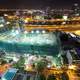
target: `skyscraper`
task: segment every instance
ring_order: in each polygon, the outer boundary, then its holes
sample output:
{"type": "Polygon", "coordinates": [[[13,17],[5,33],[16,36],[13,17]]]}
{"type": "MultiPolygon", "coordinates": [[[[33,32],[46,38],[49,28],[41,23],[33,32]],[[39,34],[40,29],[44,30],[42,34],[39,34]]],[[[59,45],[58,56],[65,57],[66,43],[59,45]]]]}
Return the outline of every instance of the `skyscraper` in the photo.
{"type": "Polygon", "coordinates": [[[73,16],[80,16],[80,9],[78,4],[76,2],[72,7],[73,12],[72,13],[73,16]]]}

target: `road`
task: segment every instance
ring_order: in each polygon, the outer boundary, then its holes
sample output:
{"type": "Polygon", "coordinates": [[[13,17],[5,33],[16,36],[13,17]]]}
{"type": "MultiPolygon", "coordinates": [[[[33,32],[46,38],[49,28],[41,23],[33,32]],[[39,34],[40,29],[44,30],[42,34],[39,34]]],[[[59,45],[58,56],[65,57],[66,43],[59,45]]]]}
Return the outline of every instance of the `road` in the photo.
{"type": "Polygon", "coordinates": [[[80,35],[80,30],[79,32],[80,28],[80,24],[75,24],[77,25],[26,25],[26,27],[24,29],[28,31],[30,31],[34,29],[45,29],[51,31],[58,30],[66,32],[72,32],[80,35]],[[78,31],[78,32],[77,33],[77,31],[78,31]]]}

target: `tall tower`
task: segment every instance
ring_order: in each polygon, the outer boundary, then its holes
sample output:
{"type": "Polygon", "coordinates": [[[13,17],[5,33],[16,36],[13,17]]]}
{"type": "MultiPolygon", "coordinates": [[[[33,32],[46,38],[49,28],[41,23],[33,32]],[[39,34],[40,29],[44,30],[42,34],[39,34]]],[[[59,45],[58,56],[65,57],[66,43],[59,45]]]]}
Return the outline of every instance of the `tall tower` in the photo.
{"type": "Polygon", "coordinates": [[[72,8],[73,12],[73,14],[72,12],[73,16],[80,16],[80,9],[78,4],[76,3],[75,3],[72,8]]]}
{"type": "Polygon", "coordinates": [[[47,7],[45,11],[45,12],[47,19],[51,19],[51,8],[49,7],[47,7]]]}

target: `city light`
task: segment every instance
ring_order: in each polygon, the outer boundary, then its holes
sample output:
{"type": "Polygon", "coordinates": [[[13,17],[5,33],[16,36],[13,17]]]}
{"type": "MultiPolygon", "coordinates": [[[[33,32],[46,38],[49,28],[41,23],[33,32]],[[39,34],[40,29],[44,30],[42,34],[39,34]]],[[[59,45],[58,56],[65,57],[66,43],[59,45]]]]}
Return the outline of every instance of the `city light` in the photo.
{"type": "Polygon", "coordinates": [[[28,32],[29,31],[24,31],[24,34],[27,34],[28,32]]]}
{"type": "Polygon", "coordinates": [[[18,58],[14,56],[13,59],[13,61],[17,62],[19,59],[18,58]]]}
{"type": "MultiPolygon", "coordinates": [[[[55,3],[52,1],[54,0],[47,0],[47,3],[46,2],[46,0],[45,1],[46,4],[44,6],[42,5],[43,4],[39,5],[36,3],[41,2],[38,4],[42,3],[44,3],[44,1],[42,2],[38,0],[39,1],[34,1],[30,3],[33,4],[35,3],[38,5],[33,6],[33,5],[28,4],[26,8],[28,8],[30,7],[30,9],[25,9],[25,1],[22,2],[24,2],[24,6],[18,6],[22,9],[18,9],[16,4],[14,1],[13,4],[15,3],[15,8],[17,9],[10,9],[14,7],[10,7],[9,9],[9,5],[8,4],[8,9],[0,9],[0,77],[1,79],[0,80],[10,80],[17,79],[21,80],[22,79],[36,80],[40,80],[44,79],[42,77],[47,80],[80,80],[80,74],[79,76],[80,71],[77,69],[79,69],[80,57],[80,9],[78,4],[77,3],[75,4],[70,8],[69,7],[69,5],[67,6],[64,5],[64,7],[60,9],[53,9],[54,6],[51,4],[55,3]],[[49,7],[45,8],[47,4],[48,7],[49,4],[49,7]],[[63,9],[66,7],[67,8],[68,7],[69,9],[63,9]],[[50,79],[47,78],[50,76],[50,79]],[[41,79],[37,79],[40,78],[41,76],[41,79]],[[48,3],[49,1],[51,2],[49,3],[48,3]],[[31,9],[32,6],[33,9],[31,9]],[[35,7],[36,9],[33,8],[35,7]],[[30,76],[25,76],[28,75],[30,76]],[[6,77],[5,75],[6,73],[6,77]]],[[[7,8],[5,4],[4,6],[6,8],[7,8]]],[[[27,1],[29,2],[30,1],[26,0],[27,1]]],[[[64,3],[62,2],[61,2],[62,4],[64,3]]],[[[0,6],[3,7],[3,5],[0,6]]],[[[67,4],[65,1],[64,2],[67,4]]]]}
{"type": "Polygon", "coordinates": [[[75,34],[80,35],[80,30],[76,30],[78,31],[75,31],[75,34]]]}
{"type": "Polygon", "coordinates": [[[11,34],[14,36],[18,35],[19,33],[19,31],[17,30],[12,30],[11,34]]]}
{"type": "Polygon", "coordinates": [[[69,67],[67,68],[75,70],[76,68],[76,66],[74,65],[69,65],[69,67]]]}
{"type": "Polygon", "coordinates": [[[34,31],[31,31],[31,33],[34,33],[34,31]]]}
{"type": "Polygon", "coordinates": [[[37,29],[36,33],[40,33],[39,29],[38,31],[37,29]]]}
{"type": "Polygon", "coordinates": [[[0,27],[4,27],[4,25],[2,24],[0,24],[0,27]]]}
{"type": "Polygon", "coordinates": [[[6,22],[6,24],[10,24],[10,22],[6,22]]]}
{"type": "Polygon", "coordinates": [[[64,15],[66,16],[63,16],[63,19],[66,20],[68,19],[68,16],[64,15]]]}
{"type": "Polygon", "coordinates": [[[3,80],[7,80],[4,78],[0,79],[3,80]]]}
{"type": "Polygon", "coordinates": [[[7,15],[9,14],[4,14],[5,17],[9,16],[7,15]]]}
{"type": "Polygon", "coordinates": [[[42,33],[46,33],[45,29],[44,31],[43,29],[42,33]]]}
{"type": "Polygon", "coordinates": [[[28,23],[30,19],[31,18],[27,18],[23,21],[26,23],[28,23]]]}
{"type": "Polygon", "coordinates": [[[19,34],[19,30],[15,30],[17,31],[13,32],[17,35],[19,34]]]}

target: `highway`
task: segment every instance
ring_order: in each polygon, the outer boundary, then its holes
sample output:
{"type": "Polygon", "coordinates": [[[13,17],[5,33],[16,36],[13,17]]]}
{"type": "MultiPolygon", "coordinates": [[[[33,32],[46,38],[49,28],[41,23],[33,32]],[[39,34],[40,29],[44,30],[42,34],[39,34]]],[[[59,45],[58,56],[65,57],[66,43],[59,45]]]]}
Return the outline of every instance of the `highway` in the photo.
{"type": "MultiPolygon", "coordinates": [[[[80,30],[80,24],[76,24],[74,25],[26,25],[24,29],[28,31],[30,31],[36,29],[45,29],[49,31],[53,31],[58,30],[66,32],[70,32],[77,33],[75,32],[80,30]]],[[[80,33],[78,34],[79,36],[80,34],[80,33]]]]}

